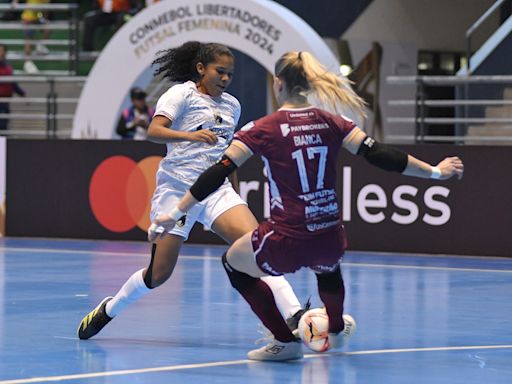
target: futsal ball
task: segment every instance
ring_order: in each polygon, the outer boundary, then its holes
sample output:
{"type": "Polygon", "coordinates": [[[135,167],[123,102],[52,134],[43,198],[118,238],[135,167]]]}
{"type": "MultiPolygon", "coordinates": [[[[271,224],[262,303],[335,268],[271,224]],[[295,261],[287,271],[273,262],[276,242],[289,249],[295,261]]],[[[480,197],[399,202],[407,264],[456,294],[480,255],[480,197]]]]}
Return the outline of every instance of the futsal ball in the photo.
{"type": "Polygon", "coordinates": [[[324,308],[309,309],[300,319],[298,326],[299,336],[302,340],[305,346],[316,352],[326,352],[329,348],[328,335],[329,319],[324,308]]]}

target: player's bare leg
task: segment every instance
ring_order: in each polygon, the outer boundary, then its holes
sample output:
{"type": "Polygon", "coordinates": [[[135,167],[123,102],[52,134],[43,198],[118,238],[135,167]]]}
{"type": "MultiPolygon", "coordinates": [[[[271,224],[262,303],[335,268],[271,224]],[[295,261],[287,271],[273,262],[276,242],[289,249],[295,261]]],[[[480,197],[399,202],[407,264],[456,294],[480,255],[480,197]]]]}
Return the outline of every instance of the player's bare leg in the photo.
{"type": "Polygon", "coordinates": [[[154,288],[164,283],[171,275],[175,267],[182,244],[184,240],[181,236],[170,234],[158,239],[152,246],[151,259],[149,266],[134,273],[124,284],[114,297],[106,297],[98,306],[82,319],[77,331],[79,339],[88,339],[94,336],[116,316],[127,307],[135,302],[150,292],[154,288]]]}

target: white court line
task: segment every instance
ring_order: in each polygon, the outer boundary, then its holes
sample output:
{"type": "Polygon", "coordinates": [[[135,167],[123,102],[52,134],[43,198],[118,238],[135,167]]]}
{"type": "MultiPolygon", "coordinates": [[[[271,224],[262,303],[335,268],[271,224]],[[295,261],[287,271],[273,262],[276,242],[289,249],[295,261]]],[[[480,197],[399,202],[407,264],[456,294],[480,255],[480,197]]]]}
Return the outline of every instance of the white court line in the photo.
{"type": "MultiPolygon", "coordinates": [[[[418,257],[422,258],[426,257],[435,258],[470,259],[485,260],[491,260],[489,259],[497,260],[510,259],[510,256],[485,255],[485,256],[470,255],[454,254],[434,254],[415,252],[400,252],[378,251],[349,250],[348,253],[355,255],[361,254],[367,256],[377,255],[376,256],[388,255],[402,257],[418,257]]],[[[219,248],[221,247],[226,248],[228,244],[186,244],[187,247],[194,248],[202,248],[206,246],[208,247],[219,248]]],[[[22,248],[10,247],[0,247],[0,251],[4,250],[19,249],[25,249],[28,251],[35,249],[39,252],[48,251],[54,251],[50,248],[22,248]]],[[[58,239],[64,243],[74,243],[85,240],[64,239],[58,239]]],[[[141,241],[131,241],[125,240],[124,243],[141,245],[141,241]]],[[[60,249],[56,249],[55,252],[67,252],[60,249]]],[[[91,251],[77,251],[75,252],[82,252],[87,253],[91,251]]],[[[111,242],[119,242],[119,240],[111,240],[111,242]]],[[[93,239],[88,241],[94,241],[93,239]]],[[[125,253],[119,253],[125,255],[125,253]]]]}
{"type": "Polygon", "coordinates": [[[481,272],[504,273],[512,273],[512,270],[502,270],[488,269],[466,268],[437,267],[422,266],[418,266],[393,264],[379,264],[357,263],[351,263],[341,262],[342,270],[344,266],[357,267],[379,268],[388,269],[413,269],[430,270],[447,271],[470,272],[481,272]]]}
{"type": "MultiPolygon", "coordinates": [[[[63,254],[70,254],[85,255],[89,256],[93,255],[108,256],[139,257],[150,257],[151,251],[149,247],[147,252],[119,252],[107,251],[85,250],[65,250],[61,249],[39,248],[32,248],[0,247],[0,251],[7,251],[27,253],[40,253],[63,254]]],[[[197,259],[211,259],[220,260],[220,255],[219,257],[207,256],[180,256],[180,258],[197,259]]]]}
{"type": "Polygon", "coordinates": [[[125,252],[98,251],[92,250],[70,250],[62,249],[40,248],[33,248],[11,247],[0,247],[0,251],[22,252],[31,253],[41,253],[64,254],[72,254],[89,255],[93,254],[97,255],[120,256],[137,256],[137,257],[150,255],[150,248],[148,245],[148,252],[141,253],[125,252]]]}
{"type": "Polygon", "coordinates": [[[355,255],[361,255],[370,256],[379,255],[377,256],[387,255],[401,257],[409,257],[422,258],[426,257],[435,258],[467,259],[487,260],[491,259],[496,260],[510,259],[510,256],[504,256],[488,255],[482,256],[472,255],[450,254],[433,254],[417,252],[401,252],[379,251],[371,251],[353,250],[349,250],[348,253],[355,255]]]}
{"type": "MultiPolygon", "coordinates": [[[[91,255],[91,254],[103,256],[143,257],[150,257],[149,248],[147,253],[120,252],[85,250],[69,250],[42,248],[32,248],[0,247],[0,251],[7,251],[27,253],[44,253],[67,254],[91,255]]],[[[471,272],[502,273],[512,273],[512,270],[483,269],[473,268],[432,267],[428,266],[401,265],[399,264],[380,264],[343,262],[341,267],[363,267],[374,268],[397,269],[410,269],[429,270],[448,271],[471,272]]],[[[180,255],[179,258],[191,260],[219,260],[221,257],[211,256],[190,256],[180,255]]],[[[480,259],[485,260],[486,256],[480,259]]]]}
{"type": "MultiPolygon", "coordinates": [[[[229,366],[239,365],[253,363],[257,363],[257,361],[249,360],[233,360],[229,361],[222,361],[216,362],[178,365],[146,368],[89,373],[69,375],[40,377],[0,381],[0,384],[19,384],[82,379],[140,374],[159,372],[166,372],[214,367],[229,366]]],[[[310,359],[328,357],[358,355],[367,355],[397,353],[426,352],[449,351],[472,350],[512,349],[512,345],[492,345],[488,346],[470,346],[448,347],[414,348],[399,349],[377,350],[346,352],[340,352],[317,354],[308,354],[304,355],[304,359],[310,359]]]]}

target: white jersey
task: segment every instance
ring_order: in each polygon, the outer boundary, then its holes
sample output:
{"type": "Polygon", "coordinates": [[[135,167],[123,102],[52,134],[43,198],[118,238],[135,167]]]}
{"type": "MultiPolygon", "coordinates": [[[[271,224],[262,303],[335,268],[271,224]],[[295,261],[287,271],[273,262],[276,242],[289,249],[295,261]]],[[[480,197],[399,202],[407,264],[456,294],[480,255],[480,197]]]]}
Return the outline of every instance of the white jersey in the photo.
{"type": "Polygon", "coordinates": [[[184,183],[186,187],[190,187],[202,172],[219,160],[231,142],[235,128],[240,117],[241,109],[239,101],[231,95],[224,92],[220,97],[214,98],[198,91],[194,82],[188,81],[182,84],[174,85],[159,98],[154,115],[163,115],[172,121],[171,129],[179,131],[186,131],[191,132],[202,129],[209,129],[217,135],[218,142],[213,145],[201,142],[192,142],[188,141],[167,143],[167,154],[160,164],[158,182],[162,182],[162,172],[168,177],[184,183]]]}
{"type": "MultiPolygon", "coordinates": [[[[152,198],[151,221],[162,214],[167,213],[178,203],[181,198],[203,171],[219,160],[231,142],[240,116],[240,104],[236,98],[226,93],[217,98],[213,98],[198,91],[194,82],[190,81],[173,86],[161,96],[157,104],[155,115],[163,115],[172,121],[170,129],[191,132],[201,129],[209,129],[217,135],[218,143],[211,145],[206,143],[185,141],[167,144],[167,156],[161,161],[157,174],[156,188],[152,198]]],[[[226,180],[218,190],[196,205],[187,214],[187,220],[183,227],[176,226],[169,232],[187,239],[189,232],[197,220],[209,228],[221,214],[235,206],[242,204],[247,205],[233,189],[230,183],[226,180]]]]}

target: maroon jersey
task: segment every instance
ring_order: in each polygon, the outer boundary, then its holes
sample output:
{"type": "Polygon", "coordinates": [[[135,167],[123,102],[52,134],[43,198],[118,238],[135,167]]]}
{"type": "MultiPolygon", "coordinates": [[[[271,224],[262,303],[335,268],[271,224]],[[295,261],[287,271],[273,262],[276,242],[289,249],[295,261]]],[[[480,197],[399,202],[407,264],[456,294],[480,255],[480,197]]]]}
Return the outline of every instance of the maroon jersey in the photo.
{"type": "Polygon", "coordinates": [[[291,237],[301,237],[314,235],[336,229],[340,226],[340,211],[336,195],[336,159],[344,138],[355,126],[354,122],[317,108],[312,107],[300,109],[282,109],[268,116],[247,124],[233,138],[243,143],[255,154],[261,155],[266,168],[271,198],[271,221],[277,231],[291,237]]]}

